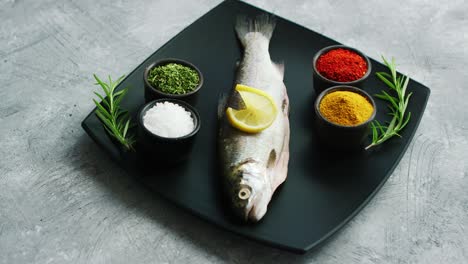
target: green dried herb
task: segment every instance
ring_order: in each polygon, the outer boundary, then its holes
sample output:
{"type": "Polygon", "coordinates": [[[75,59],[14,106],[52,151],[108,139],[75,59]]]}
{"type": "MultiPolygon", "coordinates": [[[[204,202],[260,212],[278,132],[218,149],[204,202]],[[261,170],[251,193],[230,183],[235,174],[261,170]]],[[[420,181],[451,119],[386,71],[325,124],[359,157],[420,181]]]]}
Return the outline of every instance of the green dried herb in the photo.
{"type": "Polygon", "coordinates": [[[409,77],[404,75],[397,76],[395,60],[392,58],[391,62],[388,61],[382,56],[383,61],[390,71],[390,74],[385,72],[377,72],[376,75],[382,81],[397,95],[393,96],[383,90],[381,94],[374,95],[378,98],[387,101],[390,111],[389,115],[391,115],[392,119],[386,127],[377,121],[371,122],[372,134],[372,143],[365,148],[366,150],[373,147],[381,144],[394,136],[398,136],[401,137],[399,133],[408,123],[411,117],[411,112],[405,113],[412,93],[406,94],[407,86],[409,82],[409,77]]]}
{"type": "Polygon", "coordinates": [[[194,90],[199,85],[200,79],[198,73],[193,69],[189,67],[179,64],[175,63],[171,63],[164,65],[155,67],[150,70],[148,76],[148,82],[154,87],[165,93],[172,94],[183,94],[188,93],[194,90]]]}
{"type": "Polygon", "coordinates": [[[111,136],[115,139],[127,150],[134,150],[133,145],[135,141],[133,137],[128,134],[128,129],[132,126],[128,111],[121,110],[120,103],[128,91],[128,87],[116,92],[115,90],[118,84],[123,80],[124,76],[122,76],[114,82],[109,75],[108,79],[109,83],[102,82],[94,73],[94,77],[97,83],[103,90],[105,95],[103,96],[96,92],[93,93],[101,100],[101,103],[94,99],[93,100],[97,108],[95,112],[98,117],[102,122],[104,127],[109,134],[111,136]]]}

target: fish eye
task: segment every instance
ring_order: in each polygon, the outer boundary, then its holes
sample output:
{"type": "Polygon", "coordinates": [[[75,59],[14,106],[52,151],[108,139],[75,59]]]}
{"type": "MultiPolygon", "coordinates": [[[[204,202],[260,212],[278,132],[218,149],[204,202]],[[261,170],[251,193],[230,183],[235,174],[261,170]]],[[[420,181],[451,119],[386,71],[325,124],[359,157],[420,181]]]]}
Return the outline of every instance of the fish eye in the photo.
{"type": "Polygon", "coordinates": [[[251,192],[247,187],[243,187],[243,189],[242,187],[238,193],[238,197],[242,200],[245,200],[249,198],[251,194],[251,192]]]}

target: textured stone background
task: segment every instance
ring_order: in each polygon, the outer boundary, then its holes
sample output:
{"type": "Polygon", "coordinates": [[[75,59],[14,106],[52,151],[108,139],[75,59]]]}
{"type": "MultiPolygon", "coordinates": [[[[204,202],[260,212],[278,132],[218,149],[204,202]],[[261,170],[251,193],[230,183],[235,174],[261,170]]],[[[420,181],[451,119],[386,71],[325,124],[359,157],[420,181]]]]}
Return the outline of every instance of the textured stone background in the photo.
{"type": "Polygon", "coordinates": [[[359,48],[374,59],[383,54],[396,57],[401,71],[430,87],[432,92],[423,120],[405,156],[387,183],[367,207],[323,247],[301,257],[251,242],[216,228],[159,199],[123,172],[101,152],[80,127],[80,123],[92,108],[92,73],[115,76],[128,73],[148,56],[181,30],[217,4],[218,0],[187,1],[151,0],[134,1],[106,0],[61,1],[57,0],[29,1],[0,0],[0,263],[301,263],[468,263],[468,124],[466,87],[468,56],[468,2],[462,0],[445,2],[424,0],[396,1],[308,1],[256,0],[252,3],[346,44],[359,48]]]}

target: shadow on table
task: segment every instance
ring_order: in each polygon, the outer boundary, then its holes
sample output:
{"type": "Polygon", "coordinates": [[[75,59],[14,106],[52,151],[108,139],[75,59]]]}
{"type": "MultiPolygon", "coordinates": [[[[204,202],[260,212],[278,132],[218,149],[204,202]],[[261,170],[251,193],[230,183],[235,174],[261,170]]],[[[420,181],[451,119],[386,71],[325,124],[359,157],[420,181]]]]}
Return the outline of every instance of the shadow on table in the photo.
{"type": "MultiPolygon", "coordinates": [[[[71,159],[72,165],[82,170],[99,184],[106,188],[127,208],[145,215],[159,223],[171,232],[176,234],[177,238],[191,244],[210,255],[215,255],[220,259],[240,263],[303,263],[308,261],[325,248],[327,245],[314,249],[303,255],[298,255],[282,250],[265,246],[221,229],[216,226],[204,221],[167,201],[159,197],[120,168],[87,136],[80,136],[70,154],[73,158],[71,159]]],[[[334,240],[333,236],[328,240],[334,240]]]]}

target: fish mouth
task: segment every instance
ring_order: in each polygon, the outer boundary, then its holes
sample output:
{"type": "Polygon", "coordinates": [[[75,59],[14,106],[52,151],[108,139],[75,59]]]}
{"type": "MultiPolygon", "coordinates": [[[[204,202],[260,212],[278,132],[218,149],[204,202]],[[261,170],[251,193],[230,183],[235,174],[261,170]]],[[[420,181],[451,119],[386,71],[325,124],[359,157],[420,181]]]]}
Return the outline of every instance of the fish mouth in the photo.
{"type": "Polygon", "coordinates": [[[246,207],[245,206],[244,217],[245,221],[257,222],[261,219],[262,219],[266,212],[266,208],[262,208],[262,205],[260,204],[258,199],[261,198],[251,193],[249,189],[245,190],[241,189],[239,192],[239,197],[244,196],[242,197],[247,197],[248,201],[246,207]],[[244,193],[247,192],[248,190],[248,193],[244,193]]]}
{"type": "Polygon", "coordinates": [[[246,221],[257,222],[265,215],[268,202],[267,200],[269,190],[266,187],[264,180],[266,171],[256,160],[251,159],[247,159],[239,165],[237,169],[241,179],[235,194],[238,204],[242,205],[241,217],[246,221]]]}
{"type": "Polygon", "coordinates": [[[253,210],[254,204],[253,199],[254,201],[254,196],[252,192],[250,187],[249,187],[245,185],[238,190],[237,195],[238,199],[246,202],[243,208],[243,217],[245,221],[248,221],[251,217],[250,215],[253,210]]]}
{"type": "Polygon", "coordinates": [[[253,213],[254,211],[254,206],[252,206],[246,213],[246,220],[254,222],[258,221],[260,219],[253,213]]]}
{"type": "Polygon", "coordinates": [[[253,205],[249,211],[247,212],[246,219],[252,222],[257,222],[261,219],[262,219],[266,212],[266,210],[261,208],[259,208],[254,205],[253,205]]]}

